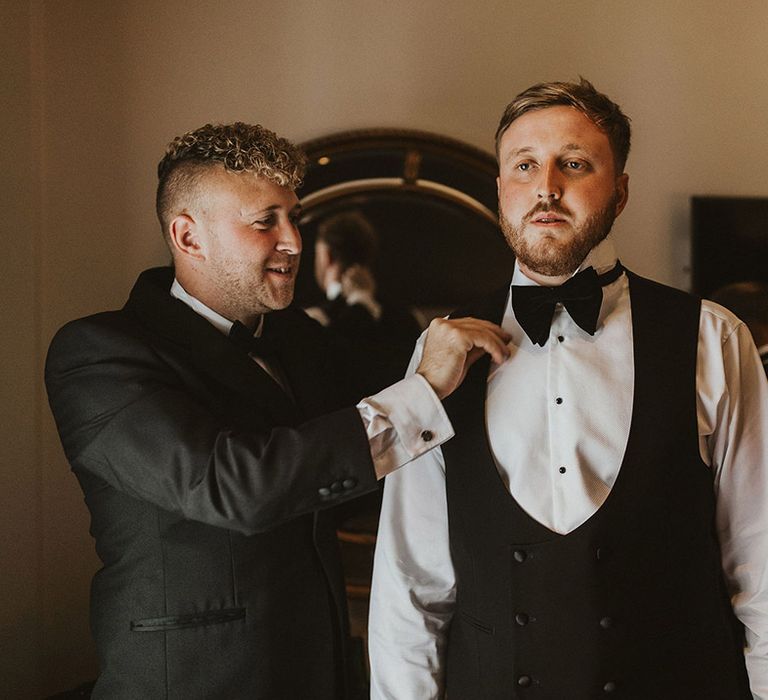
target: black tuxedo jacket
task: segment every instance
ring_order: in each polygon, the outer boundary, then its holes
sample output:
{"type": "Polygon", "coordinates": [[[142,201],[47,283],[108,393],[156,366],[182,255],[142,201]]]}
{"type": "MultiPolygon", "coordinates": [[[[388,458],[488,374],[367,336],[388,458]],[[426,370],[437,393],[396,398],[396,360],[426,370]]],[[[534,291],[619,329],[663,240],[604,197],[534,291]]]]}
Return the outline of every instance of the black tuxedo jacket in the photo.
{"type": "Polygon", "coordinates": [[[319,326],[293,309],[267,315],[266,322],[282,341],[280,361],[294,397],[290,398],[257,364],[199,315],[168,294],[174,271],[162,267],[141,274],[124,308],[68,323],[53,339],[46,366],[47,393],[67,457],[81,485],[91,514],[91,531],[103,566],[93,580],[91,600],[92,627],[101,663],[94,698],[175,698],[325,700],[350,697],[346,668],[347,619],[342,574],[332,520],[324,509],[375,488],[376,482],[363,424],[352,404],[374,387],[362,386],[351,370],[355,365],[319,326]]]}

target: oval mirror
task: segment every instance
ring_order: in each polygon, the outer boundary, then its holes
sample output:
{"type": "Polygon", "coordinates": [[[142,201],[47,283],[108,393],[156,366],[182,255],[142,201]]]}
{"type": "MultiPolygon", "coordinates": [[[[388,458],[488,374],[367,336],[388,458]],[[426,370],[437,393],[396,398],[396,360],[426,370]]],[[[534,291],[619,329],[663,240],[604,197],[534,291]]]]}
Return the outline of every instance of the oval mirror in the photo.
{"type": "Polygon", "coordinates": [[[508,283],[514,260],[497,223],[496,162],[492,155],[452,138],[419,131],[383,129],[342,132],[301,144],[310,159],[305,180],[298,192],[303,208],[301,231],[305,246],[296,292],[297,304],[307,307],[320,302],[321,294],[314,280],[314,243],[318,226],[324,219],[346,211],[357,211],[367,218],[378,232],[380,243],[378,264],[374,271],[381,297],[412,308],[424,326],[431,318],[508,283]]]}

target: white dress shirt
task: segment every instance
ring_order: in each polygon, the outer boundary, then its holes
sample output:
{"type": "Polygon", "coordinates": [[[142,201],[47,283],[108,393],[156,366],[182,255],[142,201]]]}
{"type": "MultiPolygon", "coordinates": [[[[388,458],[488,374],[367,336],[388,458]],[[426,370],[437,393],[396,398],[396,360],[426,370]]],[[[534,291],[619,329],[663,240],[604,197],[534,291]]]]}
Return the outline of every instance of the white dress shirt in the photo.
{"type": "MultiPolygon", "coordinates": [[[[498,471],[511,494],[529,515],[556,533],[569,533],[593,515],[605,501],[617,477],[629,435],[634,384],[631,312],[627,276],[606,286],[595,336],[582,331],[561,306],[557,306],[546,346],[533,345],[516,320],[509,299],[501,324],[512,336],[510,358],[501,365],[490,364],[485,409],[487,436],[498,471]],[[557,396],[564,400],[554,411],[557,396]]],[[[746,661],[754,698],[768,700],[768,384],[747,327],[723,307],[704,300],[701,308],[696,378],[698,425],[701,457],[712,470],[717,503],[717,525],[724,569],[736,615],[745,626],[748,646],[746,661]]],[[[443,657],[455,596],[455,577],[450,555],[443,455],[439,447],[387,479],[375,558],[369,629],[373,700],[423,700],[443,697],[443,657]]],[[[610,239],[593,248],[580,269],[593,265],[599,274],[612,268],[617,259],[610,239]]],[[[533,284],[516,266],[512,284],[533,284]]],[[[414,367],[420,357],[421,340],[410,365],[414,367]]]]}
{"type": "MultiPolygon", "coordinates": [[[[427,381],[417,373],[361,401],[357,407],[366,430],[374,466],[379,477],[388,474],[453,436],[453,430],[441,403],[427,381]]],[[[175,278],[169,293],[190,307],[223,334],[228,336],[233,323],[187,292],[175,278]]],[[[290,395],[290,390],[277,368],[271,367],[264,359],[251,354],[252,358],[290,395]]],[[[261,336],[265,318],[263,314],[254,333],[257,337],[261,336]]]]}

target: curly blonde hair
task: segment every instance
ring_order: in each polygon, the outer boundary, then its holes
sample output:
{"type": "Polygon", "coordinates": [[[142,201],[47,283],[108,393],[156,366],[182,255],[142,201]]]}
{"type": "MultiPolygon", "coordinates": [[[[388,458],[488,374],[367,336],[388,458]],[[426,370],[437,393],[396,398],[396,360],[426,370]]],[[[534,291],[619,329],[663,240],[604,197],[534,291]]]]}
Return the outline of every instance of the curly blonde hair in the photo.
{"type": "Polygon", "coordinates": [[[306,167],[306,156],[297,146],[260,125],[252,125],[241,122],[225,125],[215,125],[209,124],[177,137],[172,140],[158,165],[157,214],[166,236],[168,223],[177,213],[179,197],[192,195],[205,171],[213,165],[222,164],[225,169],[237,172],[250,171],[283,187],[294,189],[300,186],[306,167]]]}

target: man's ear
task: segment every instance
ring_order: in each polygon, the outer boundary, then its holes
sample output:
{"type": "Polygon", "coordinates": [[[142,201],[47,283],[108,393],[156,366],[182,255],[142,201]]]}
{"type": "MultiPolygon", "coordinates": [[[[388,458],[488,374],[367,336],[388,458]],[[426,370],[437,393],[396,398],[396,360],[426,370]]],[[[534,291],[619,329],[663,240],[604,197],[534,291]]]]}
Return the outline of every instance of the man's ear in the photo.
{"type": "Polygon", "coordinates": [[[180,214],[172,219],[169,225],[169,234],[175,256],[189,256],[196,260],[205,260],[205,253],[199,229],[201,225],[188,214],[180,214]]]}
{"type": "Polygon", "coordinates": [[[618,217],[625,207],[628,200],[628,185],[629,177],[627,173],[624,173],[618,177],[616,185],[617,199],[615,210],[615,216],[618,217]]]}
{"type": "Polygon", "coordinates": [[[327,263],[325,271],[325,284],[326,286],[331,283],[340,282],[343,271],[342,264],[337,255],[335,255],[331,247],[325,244],[325,249],[327,257],[327,263]]]}
{"type": "Polygon", "coordinates": [[[324,248],[327,262],[330,265],[337,263],[337,257],[329,245],[323,241],[322,244],[324,248]]]}

